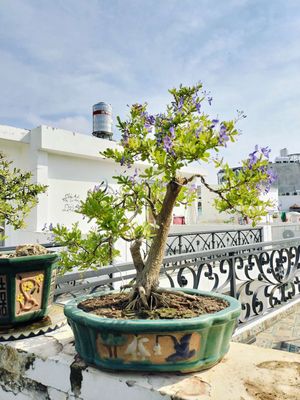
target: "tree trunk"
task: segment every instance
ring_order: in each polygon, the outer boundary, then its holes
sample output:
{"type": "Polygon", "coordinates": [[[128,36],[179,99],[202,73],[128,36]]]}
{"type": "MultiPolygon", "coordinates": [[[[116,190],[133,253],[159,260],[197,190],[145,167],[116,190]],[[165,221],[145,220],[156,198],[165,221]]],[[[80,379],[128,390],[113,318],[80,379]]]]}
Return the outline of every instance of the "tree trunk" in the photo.
{"type": "Polygon", "coordinates": [[[151,291],[157,287],[159,282],[159,275],[163,259],[165,255],[165,250],[173,215],[173,211],[176,200],[181,189],[181,185],[176,181],[172,181],[167,185],[167,189],[160,214],[158,216],[157,221],[158,227],[151,245],[146,262],[142,271],[138,271],[137,275],[136,286],[144,288],[146,297],[149,298],[151,291]]]}

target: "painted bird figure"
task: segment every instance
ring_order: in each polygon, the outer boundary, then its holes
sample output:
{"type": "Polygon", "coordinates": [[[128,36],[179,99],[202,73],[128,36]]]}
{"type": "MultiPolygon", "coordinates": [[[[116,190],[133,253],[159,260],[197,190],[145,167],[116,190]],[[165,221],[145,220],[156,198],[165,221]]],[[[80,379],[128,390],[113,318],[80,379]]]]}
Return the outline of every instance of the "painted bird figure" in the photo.
{"type": "Polygon", "coordinates": [[[173,341],[174,345],[175,353],[172,354],[166,358],[166,361],[171,362],[175,362],[185,360],[190,358],[194,356],[195,354],[195,350],[190,350],[189,345],[192,334],[186,334],[179,340],[178,341],[176,337],[172,336],[171,337],[173,341]]]}

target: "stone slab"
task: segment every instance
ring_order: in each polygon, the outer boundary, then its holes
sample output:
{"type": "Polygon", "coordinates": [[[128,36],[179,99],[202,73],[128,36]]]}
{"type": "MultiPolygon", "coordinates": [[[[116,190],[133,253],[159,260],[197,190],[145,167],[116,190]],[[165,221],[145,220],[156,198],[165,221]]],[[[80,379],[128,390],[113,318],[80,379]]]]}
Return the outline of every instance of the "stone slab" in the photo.
{"type": "Polygon", "coordinates": [[[162,374],[128,373],[100,371],[91,366],[86,365],[76,354],[71,330],[67,325],[57,330],[37,337],[2,343],[0,345],[0,400],[18,399],[61,400],[67,399],[88,400],[94,400],[98,398],[102,400],[120,399],[127,400],[154,400],[158,399],[171,400],[300,400],[300,355],[238,343],[231,343],[230,351],[220,363],[209,370],[185,375],[179,374],[162,374]]]}

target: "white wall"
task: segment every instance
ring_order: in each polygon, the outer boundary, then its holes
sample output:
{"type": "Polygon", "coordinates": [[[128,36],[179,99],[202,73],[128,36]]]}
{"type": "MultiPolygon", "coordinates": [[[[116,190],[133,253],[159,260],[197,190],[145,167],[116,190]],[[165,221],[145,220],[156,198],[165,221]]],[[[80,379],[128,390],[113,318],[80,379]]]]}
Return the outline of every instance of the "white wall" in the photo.
{"type": "Polygon", "coordinates": [[[300,207],[300,195],[288,195],[282,196],[283,195],[279,196],[280,209],[283,211],[289,211],[289,208],[295,204],[299,205],[300,207]]]}
{"type": "MultiPolygon", "coordinates": [[[[26,229],[15,232],[8,228],[7,232],[9,236],[5,243],[6,246],[35,241],[42,243],[49,238],[49,234],[42,232],[44,225],[61,223],[70,227],[72,223],[79,221],[81,229],[88,230],[88,225],[75,210],[80,201],[85,199],[88,191],[105,179],[113,189],[117,187],[112,177],[124,172],[125,168],[103,157],[99,153],[109,147],[114,149],[120,146],[115,142],[64,130],[44,126],[38,127],[29,131],[0,125],[0,147],[17,166],[32,172],[34,181],[48,186],[47,192],[39,196],[39,204],[31,212],[26,221],[27,225],[26,229]]],[[[186,223],[195,223],[195,213],[196,203],[190,209],[182,206],[175,209],[173,214],[186,216],[186,223]]],[[[183,170],[182,175],[187,177],[199,172],[205,175],[205,171],[200,171],[190,167],[183,170]]],[[[126,173],[133,175],[135,166],[141,169],[145,168],[145,163],[138,163],[126,173]]],[[[118,244],[125,255],[129,253],[127,246],[119,242],[118,244]]]]}
{"type": "MultiPolygon", "coordinates": [[[[232,221],[233,223],[237,222],[237,217],[230,214],[225,213],[221,213],[217,211],[214,205],[214,201],[217,196],[215,193],[211,192],[205,187],[201,187],[202,209],[202,213],[198,217],[198,223],[223,223],[227,221],[232,221]]],[[[217,185],[212,185],[213,188],[217,188],[217,185]]]]}

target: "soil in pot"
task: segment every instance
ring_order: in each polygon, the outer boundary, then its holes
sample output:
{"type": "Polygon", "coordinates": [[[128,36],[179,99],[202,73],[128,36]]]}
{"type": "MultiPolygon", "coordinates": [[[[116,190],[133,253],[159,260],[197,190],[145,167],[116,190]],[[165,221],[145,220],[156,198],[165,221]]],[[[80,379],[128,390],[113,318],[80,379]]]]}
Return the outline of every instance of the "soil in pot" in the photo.
{"type": "Polygon", "coordinates": [[[205,314],[211,314],[222,310],[228,307],[228,302],[222,299],[208,296],[196,296],[186,295],[184,296],[179,293],[166,291],[161,293],[160,305],[152,309],[141,309],[140,311],[130,310],[126,308],[128,304],[128,293],[114,293],[92,298],[85,300],[78,304],[78,308],[82,309],[83,311],[107,318],[124,319],[176,319],[193,318],[205,314]]]}
{"type": "Polygon", "coordinates": [[[43,255],[48,254],[48,250],[46,248],[39,244],[26,244],[22,245],[16,246],[16,250],[14,252],[6,253],[2,253],[0,254],[0,258],[12,258],[28,256],[39,255],[43,255]]]}

